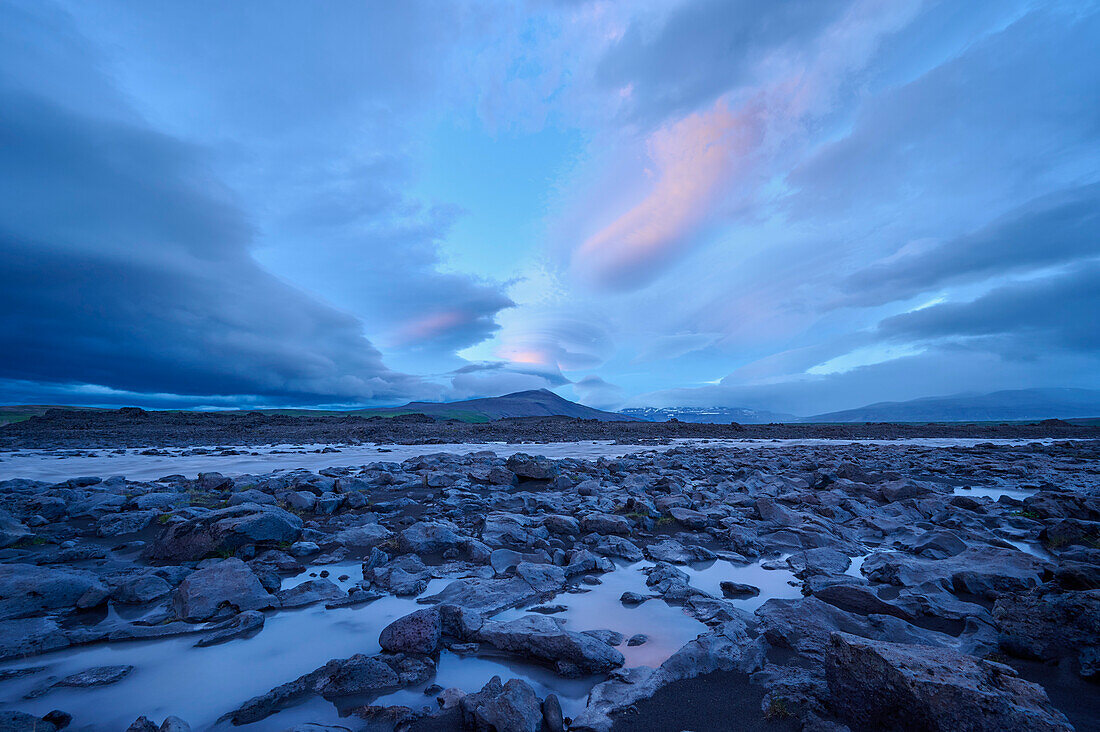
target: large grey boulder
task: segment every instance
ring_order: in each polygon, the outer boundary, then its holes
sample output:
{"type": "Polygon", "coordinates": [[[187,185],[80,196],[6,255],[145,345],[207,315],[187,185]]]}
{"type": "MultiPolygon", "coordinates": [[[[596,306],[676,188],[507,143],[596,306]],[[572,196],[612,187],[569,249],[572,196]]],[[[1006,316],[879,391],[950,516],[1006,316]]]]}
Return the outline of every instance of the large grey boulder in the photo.
{"type": "Polygon", "coordinates": [[[150,525],[159,513],[155,510],[145,510],[133,511],[107,515],[99,519],[96,528],[96,535],[102,537],[112,537],[121,536],[141,531],[150,525]]]}
{"type": "Polygon", "coordinates": [[[888,729],[903,732],[1066,732],[1073,729],[1063,714],[1053,707],[1042,687],[1019,678],[1011,668],[946,649],[870,640],[843,633],[836,633],[831,636],[825,659],[825,670],[833,709],[854,731],[888,729]]]}
{"type": "Polygon", "coordinates": [[[500,650],[551,663],[562,676],[573,677],[609,671],[622,665],[625,660],[621,653],[604,642],[585,634],[566,631],[553,618],[535,614],[504,622],[489,621],[484,624],[477,635],[477,639],[500,650]]]}
{"type": "Polygon", "coordinates": [[[23,540],[30,538],[32,534],[28,528],[17,520],[9,513],[5,511],[0,511],[0,549],[9,547],[23,540]]]}
{"type": "Polygon", "coordinates": [[[830,637],[834,632],[843,632],[864,637],[915,644],[924,644],[948,647],[955,641],[948,635],[917,627],[891,615],[861,615],[846,611],[812,596],[795,599],[770,599],[756,610],[764,635],[773,646],[791,649],[803,656],[819,661],[824,657],[830,637]]]}
{"type": "Polygon", "coordinates": [[[168,525],[146,554],[151,559],[184,561],[201,559],[215,553],[231,552],[248,545],[272,545],[296,541],[301,535],[303,521],[293,514],[275,506],[248,503],[213,511],[190,520],[168,525]]]}
{"type": "Polygon", "coordinates": [[[34,655],[64,648],[70,645],[69,638],[52,617],[37,617],[0,621],[0,661],[34,655]]]}
{"type": "Polygon", "coordinates": [[[283,608],[290,608],[301,607],[318,602],[338,600],[346,597],[346,593],[342,590],[336,584],[325,578],[314,578],[291,587],[279,590],[276,594],[279,606],[283,608]]]}
{"type": "Polygon", "coordinates": [[[425,654],[433,653],[439,648],[442,632],[442,623],[440,610],[437,606],[416,611],[392,622],[382,630],[379,639],[380,646],[384,651],[425,654]]]}
{"type": "Polygon", "coordinates": [[[537,480],[552,480],[557,474],[557,469],[555,464],[547,458],[542,456],[534,456],[523,453],[516,453],[507,459],[505,466],[509,471],[522,478],[537,480]]]}
{"type": "Polygon", "coordinates": [[[237,611],[270,609],[278,604],[276,598],[269,594],[249,567],[241,559],[230,558],[190,574],[179,586],[172,595],[171,604],[178,617],[190,621],[200,621],[209,619],[228,610],[237,611]]]}
{"type": "Polygon", "coordinates": [[[398,596],[418,595],[425,590],[431,578],[431,571],[416,554],[407,554],[379,566],[369,567],[369,562],[364,564],[364,579],[370,581],[377,587],[390,592],[398,596]]]}
{"type": "Polygon", "coordinates": [[[1095,676],[1097,671],[1089,661],[1100,648],[1100,590],[1076,592],[1036,591],[997,599],[992,614],[998,628],[1000,649],[1017,657],[1053,662],[1065,656],[1078,656],[1082,675],[1095,676]]]}
{"type": "Polygon", "coordinates": [[[480,691],[463,697],[460,702],[463,719],[463,728],[477,732],[540,732],[543,724],[543,714],[540,701],[531,686],[521,679],[513,679],[502,685],[499,677],[494,677],[480,691]]]}
{"type": "Polygon", "coordinates": [[[101,604],[109,597],[109,590],[94,573],[85,570],[44,567],[28,564],[0,564],[0,620],[5,620],[26,617],[52,610],[92,608],[101,604]]]}
{"type": "Polygon", "coordinates": [[[871,581],[912,588],[927,584],[936,585],[951,592],[968,594],[994,600],[1002,594],[1025,591],[1040,584],[1044,576],[1050,569],[1049,562],[1019,550],[988,546],[970,547],[954,556],[938,559],[927,559],[899,552],[877,552],[868,557],[862,565],[862,572],[871,581]]]}
{"type": "Polygon", "coordinates": [[[356,527],[345,529],[333,535],[332,540],[343,545],[356,548],[372,548],[388,540],[392,536],[392,532],[379,524],[373,523],[368,523],[356,527]]]}

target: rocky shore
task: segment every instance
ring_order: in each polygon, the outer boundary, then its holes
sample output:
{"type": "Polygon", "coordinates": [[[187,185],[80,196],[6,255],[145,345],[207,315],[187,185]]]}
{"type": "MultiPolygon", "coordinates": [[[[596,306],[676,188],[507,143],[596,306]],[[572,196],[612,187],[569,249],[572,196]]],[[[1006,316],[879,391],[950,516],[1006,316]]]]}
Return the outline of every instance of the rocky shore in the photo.
{"type": "Polygon", "coordinates": [[[630,444],[678,439],[872,439],[961,438],[1011,439],[1077,438],[1100,439],[1100,427],[1054,420],[1030,423],[835,424],[781,424],[755,425],[670,422],[610,422],[562,417],[530,417],[503,419],[482,423],[439,420],[420,414],[386,417],[282,415],[259,412],[167,412],[126,408],[118,410],[50,410],[44,415],[7,425],[0,432],[0,450],[27,449],[97,449],[231,445],[242,446],[289,444],[444,444],[490,442],[553,442],[595,440],[612,440],[630,444]]]}
{"type": "Polygon", "coordinates": [[[176,731],[191,729],[599,731],[643,729],[880,730],[1096,730],[1100,719],[1100,441],[959,447],[853,444],[762,447],[749,453],[693,446],[590,461],[523,454],[426,454],[400,462],[227,477],[213,472],[143,481],[89,475],[57,483],[20,479],[0,481],[0,730],[111,729],[176,731]]]}

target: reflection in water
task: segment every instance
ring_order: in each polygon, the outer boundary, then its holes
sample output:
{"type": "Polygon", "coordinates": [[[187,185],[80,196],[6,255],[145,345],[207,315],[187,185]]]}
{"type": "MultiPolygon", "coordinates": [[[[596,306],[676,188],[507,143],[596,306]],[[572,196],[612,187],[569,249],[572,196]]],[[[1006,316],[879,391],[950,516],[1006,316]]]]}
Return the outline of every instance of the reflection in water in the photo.
{"type": "MultiPolygon", "coordinates": [[[[74,716],[73,729],[124,729],[141,714],[158,720],[174,714],[188,721],[195,730],[222,729],[215,721],[250,698],[315,669],[332,659],[378,652],[378,633],[391,621],[423,607],[412,598],[385,597],[361,607],[326,610],[323,606],[269,613],[264,629],[254,637],[205,648],[194,648],[195,636],[93,645],[0,664],[0,670],[47,666],[43,672],[2,682],[0,686],[0,707],[41,715],[60,708],[74,716]],[[49,677],[61,677],[98,666],[132,664],[136,670],[115,685],[84,689],[57,689],[31,701],[21,698],[49,677]]],[[[644,633],[649,640],[638,646],[619,645],[628,666],[657,666],[708,628],[657,597],[637,606],[624,606],[618,598],[627,591],[650,595],[643,570],[654,565],[648,562],[620,565],[616,571],[601,576],[601,584],[562,594],[550,601],[566,608],[556,615],[570,631],[612,629],[628,637],[644,633]]],[[[429,683],[476,692],[493,676],[526,679],[540,695],[557,694],[567,715],[575,715],[583,708],[588,691],[601,678],[563,679],[549,669],[500,657],[462,656],[443,651],[436,676],[420,686],[393,693],[371,702],[409,706],[416,709],[436,702],[421,692],[429,683]]],[[[720,561],[683,568],[693,585],[720,598],[720,581],[750,583],[762,589],[758,597],[732,601],[749,612],[771,597],[798,597],[799,590],[787,583],[794,576],[786,569],[764,570],[759,563],[743,566],[720,561]]],[[[337,723],[340,712],[325,700],[313,699],[255,725],[255,729],[283,729],[305,721],[337,723]]],[[[362,578],[358,561],[311,567],[283,584],[292,587],[322,569],[329,569],[331,579],[344,587],[362,578]]],[[[433,579],[425,594],[435,593],[454,578],[433,579]]],[[[501,621],[524,615],[527,610],[508,610],[495,617],[501,621]]]]}
{"type": "MultiPolygon", "coordinates": [[[[400,462],[411,457],[440,452],[463,454],[489,449],[503,458],[520,451],[555,458],[595,459],[682,447],[721,448],[749,450],[774,447],[859,444],[902,445],[946,448],[972,446],[979,443],[1022,444],[1020,439],[958,438],[869,439],[854,441],[818,438],[755,440],[677,438],[664,445],[635,445],[617,444],[612,441],[580,441],[542,444],[526,443],[507,444],[495,442],[418,445],[335,445],[339,452],[321,453],[328,444],[237,447],[238,455],[187,454],[192,448],[167,448],[164,455],[143,455],[140,448],[127,450],[120,454],[92,451],[77,455],[38,450],[17,450],[5,453],[0,465],[0,479],[19,478],[60,481],[76,475],[124,476],[132,480],[151,480],[170,474],[196,475],[200,472],[217,471],[229,476],[247,473],[263,474],[278,470],[305,468],[312,470],[330,467],[360,466],[379,461],[400,462]]],[[[1050,438],[1028,442],[1050,442],[1050,438]]]]}
{"type": "MultiPolygon", "coordinates": [[[[642,570],[653,565],[650,561],[619,565],[616,571],[600,576],[602,583],[591,587],[584,586],[585,592],[559,594],[550,604],[566,606],[566,610],[551,616],[565,621],[565,629],[575,631],[610,629],[623,634],[627,639],[641,632],[649,637],[646,643],[631,648],[625,642],[617,648],[625,657],[625,667],[658,666],[686,643],[707,631],[706,626],[684,613],[681,608],[669,606],[660,599],[653,599],[636,606],[624,606],[619,599],[624,592],[629,591],[645,595],[652,591],[645,585],[647,576],[642,570]]],[[[529,613],[525,609],[505,611],[495,619],[509,620],[529,613]]]]}
{"type": "Polygon", "coordinates": [[[1002,495],[1021,501],[1035,494],[1036,490],[1032,490],[1003,486],[957,486],[952,490],[953,495],[969,496],[974,498],[985,497],[995,501],[1002,495]]]}
{"type": "Polygon", "coordinates": [[[760,594],[753,597],[733,599],[729,600],[732,604],[750,613],[769,599],[776,598],[784,599],[801,597],[802,593],[797,585],[798,581],[789,569],[764,569],[761,562],[745,565],[737,565],[721,560],[706,563],[700,563],[682,568],[690,576],[690,584],[716,597],[724,597],[720,584],[726,581],[755,586],[760,589],[760,594]]]}

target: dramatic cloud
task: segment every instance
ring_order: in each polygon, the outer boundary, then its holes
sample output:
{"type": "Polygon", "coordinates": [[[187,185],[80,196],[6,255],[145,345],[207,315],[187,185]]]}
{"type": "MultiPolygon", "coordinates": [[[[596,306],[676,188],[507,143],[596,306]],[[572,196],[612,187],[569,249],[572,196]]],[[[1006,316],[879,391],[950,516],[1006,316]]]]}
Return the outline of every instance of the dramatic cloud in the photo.
{"type": "Polygon", "coordinates": [[[970,302],[940,304],[883,320],[879,327],[881,334],[893,339],[921,340],[938,339],[998,339],[987,347],[998,350],[1003,349],[1016,356],[1033,357],[1036,349],[1060,348],[1093,353],[1100,349],[1100,320],[1096,316],[1100,311],[1100,262],[1093,262],[1067,274],[1004,285],[970,302]]]}
{"type": "Polygon", "coordinates": [[[1096,322],[1100,239],[1100,69],[1095,62],[1100,6],[1075,0],[979,0],[963,3],[906,0],[645,0],[641,2],[403,3],[169,2],[0,0],[0,268],[1,401],[206,406],[367,403],[474,397],[543,386],[602,407],[651,403],[738,406],[803,414],[934,394],[1033,386],[1100,386],[1096,322]]]}
{"type": "Polygon", "coordinates": [[[690,244],[730,181],[738,172],[738,157],[747,154],[758,140],[760,132],[752,110],[733,113],[725,102],[720,101],[708,112],[691,115],[654,133],[648,140],[649,154],[656,168],[653,187],[643,201],[585,241],[574,254],[573,266],[585,277],[612,288],[632,287],[645,282],[664,266],[677,251],[690,244]]]}
{"type": "Polygon", "coordinates": [[[913,252],[902,251],[885,262],[878,263],[847,278],[841,287],[850,294],[841,302],[847,304],[870,305],[905,299],[942,286],[1071,261],[1100,255],[1100,185],[1094,184],[1046,196],[1023,207],[972,234],[913,252]]]}
{"type": "Polygon", "coordinates": [[[83,382],[136,392],[168,392],[197,395],[260,394],[303,399],[385,399],[417,388],[416,380],[388,370],[354,318],[320,304],[262,271],[248,256],[249,229],[238,211],[207,192],[216,187],[203,173],[194,150],[150,131],[67,112],[44,100],[19,93],[0,93],[0,180],[12,194],[0,202],[0,266],[6,275],[0,293],[0,326],[6,354],[0,366],[2,378],[62,383],[83,382]]]}
{"type": "Polygon", "coordinates": [[[693,108],[709,102],[727,90],[741,86],[754,80],[753,72],[775,55],[799,56],[804,52],[806,43],[825,25],[838,16],[850,0],[799,0],[784,2],[769,0],[689,0],[675,9],[655,32],[635,21],[602,60],[598,69],[598,80],[611,88],[628,90],[634,114],[650,118],[693,108]]]}
{"type": "Polygon", "coordinates": [[[589,375],[572,384],[572,388],[579,402],[589,406],[606,409],[615,409],[622,405],[626,394],[621,387],[610,383],[598,376],[589,375]]]}

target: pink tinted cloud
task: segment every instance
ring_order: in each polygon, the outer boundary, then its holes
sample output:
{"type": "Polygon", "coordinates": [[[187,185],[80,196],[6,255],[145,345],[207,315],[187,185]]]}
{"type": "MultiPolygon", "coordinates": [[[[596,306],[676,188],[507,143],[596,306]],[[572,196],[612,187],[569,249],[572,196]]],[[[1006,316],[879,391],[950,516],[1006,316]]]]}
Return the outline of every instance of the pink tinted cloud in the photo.
{"type": "Polygon", "coordinates": [[[761,136],[759,117],[754,107],[732,111],[725,100],[719,100],[710,110],[692,114],[654,132],[647,140],[647,150],[656,170],[656,180],[648,195],[638,204],[582,243],[572,256],[573,271],[598,285],[614,289],[624,289],[647,283],[673,255],[690,244],[703,226],[724,191],[746,165],[745,159],[761,136]]]}
{"type": "Polygon", "coordinates": [[[452,309],[434,312],[409,322],[400,327],[390,340],[393,346],[402,346],[427,341],[446,333],[455,328],[469,323],[475,317],[468,312],[457,309],[452,309]]]}

